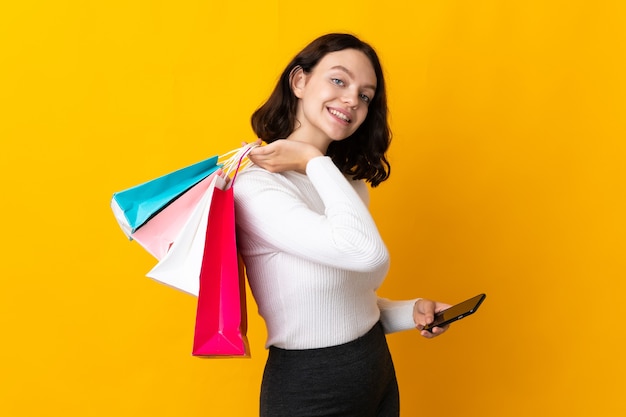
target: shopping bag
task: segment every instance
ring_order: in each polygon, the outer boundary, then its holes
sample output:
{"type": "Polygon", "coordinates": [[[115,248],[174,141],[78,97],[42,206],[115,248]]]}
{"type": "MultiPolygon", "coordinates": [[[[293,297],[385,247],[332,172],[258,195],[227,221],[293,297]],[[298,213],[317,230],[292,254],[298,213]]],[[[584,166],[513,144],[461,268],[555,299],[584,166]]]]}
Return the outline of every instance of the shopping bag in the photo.
{"type": "Polygon", "coordinates": [[[152,217],[190,188],[214,172],[219,168],[217,155],[207,159],[122,191],[114,193],[111,202],[111,207],[118,223],[128,237],[152,217]]]}
{"type": "Polygon", "coordinates": [[[192,356],[211,357],[249,357],[249,349],[246,335],[247,325],[244,272],[242,263],[237,252],[235,232],[235,219],[233,186],[223,190],[218,187],[214,189],[207,222],[205,243],[200,274],[193,348],[192,356]]]}
{"type": "Polygon", "coordinates": [[[196,296],[199,292],[199,280],[206,237],[207,224],[212,197],[217,185],[224,186],[224,180],[219,176],[213,176],[208,188],[204,193],[200,201],[186,221],[181,231],[177,236],[167,252],[153,268],[148,272],[147,276],[168,285],[196,296]]]}
{"type": "Polygon", "coordinates": [[[238,171],[251,162],[244,159],[249,151],[259,145],[253,144],[229,152],[217,158],[212,158],[212,168],[207,168],[197,181],[186,181],[184,185],[160,181],[158,187],[155,179],[141,193],[137,193],[132,205],[122,198],[114,197],[112,204],[118,222],[128,236],[135,239],[159,260],[147,276],[198,297],[193,355],[205,357],[249,357],[249,350],[246,336],[247,324],[243,263],[239,259],[236,248],[233,185],[238,171]],[[135,222],[130,222],[127,213],[134,207],[143,207],[134,211],[147,213],[149,207],[154,207],[156,201],[160,201],[159,207],[135,222]],[[227,181],[234,171],[232,181],[227,181]],[[180,191],[172,192],[175,187],[180,191]]]}
{"type": "Polygon", "coordinates": [[[162,259],[167,253],[176,239],[181,233],[186,223],[208,190],[212,183],[214,178],[218,171],[216,171],[189,189],[175,200],[147,221],[133,233],[131,234],[131,238],[145,249],[157,259],[162,259]]]}
{"type": "Polygon", "coordinates": [[[223,176],[215,175],[211,176],[211,181],[200,200],[185,222],[180,232],[174,239],[166,253],[152,269],[148,272],[147,276],[165,284],[197,296],[199,292],[199,281],[205,246],[207,225],[213,193],[217,189],[225,189],[227,184],[225,179],[234,173],[233,180],[236,176],[236,171],[244,168],[246,164],[242,164],[247,153],[254,146],[248,145],[239,149],[227,153],[220,157],[220,165],[222,166],[223,176]]]}

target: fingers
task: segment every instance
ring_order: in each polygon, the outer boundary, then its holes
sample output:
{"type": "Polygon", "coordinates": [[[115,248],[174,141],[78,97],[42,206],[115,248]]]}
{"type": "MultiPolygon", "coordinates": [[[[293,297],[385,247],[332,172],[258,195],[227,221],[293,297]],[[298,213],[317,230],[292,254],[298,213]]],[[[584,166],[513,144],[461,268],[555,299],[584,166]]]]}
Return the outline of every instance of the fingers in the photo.
{"type": "Polygon", "coordinates": [[[226,181],[227,184],[230,180],[230,178],[227,174],[223,169],[219,168],[216,172],[216,175],[220,177],[226,181]]]}
{"type": "Polygon", "coordinates": [[[251,143],[244,141],[241,142],[241,146],[244,147],[248,145],[251,145],[255,147],[259,147],[261,146],[263,141],[260,138],[255,141],[251,143]]]}
{"type": "Polygon", "coordinates": [[[415,303],[414,310],[414,318],[416,325],[416,327],[422,336],[429,339],[436,337],[442,334],[447,330],[449,326],[435,327],[425,331],[425,327],[433,322],[435,317],[436,312],[445,309],[446,304],[439,303],[426,299],[420,299],[415,303]]]}
{"type": "MultiPolygon", "coordinates": [[[[247,152],[247,156],[253,163],[258,164],[260,163],[259,156],[263,155],[268,153],[267,146],[262,146],[262,139],[258,139],[251,144],[255,146],[247,152]]],[[[242,142],[242,146],[250,145],[246,142],[242,142]]]]}
{"type": "Polygon", "coordinates": [[[421,330],[420,332],[421,336],[422,336],[428,339],[431,339],[440,335],[444,333],[445,329],[439,327],[435,327],[429,330],[421,330]]]}
{"type": "Polygon", "coordinates": [[[434,327],[428,330],[420,329],[420,335],[428,339],[431,339],[440,335],[444,333],[448,330],[449,326],[450,325],[445,325],[447,326],[439,327],[434,327]]]}
{"type": "Polygon", "coordinates": [[[261,146],[254,148],[250,150],[249,155],[259,156],[260,155],[267,155],[271,153],[272,153],[274,148],[268,145],[266,146],[261,146]]]}

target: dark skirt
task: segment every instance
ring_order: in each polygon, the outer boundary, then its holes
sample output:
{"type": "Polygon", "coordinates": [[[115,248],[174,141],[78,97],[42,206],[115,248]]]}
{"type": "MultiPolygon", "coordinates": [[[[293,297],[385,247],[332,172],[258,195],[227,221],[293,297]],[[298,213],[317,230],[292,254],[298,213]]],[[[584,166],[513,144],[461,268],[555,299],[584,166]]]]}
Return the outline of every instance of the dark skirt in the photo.
{"type": "Polygon", "coordinates": [[[399,417],[399,393],[394,367],[381,324],[379,322],[364,336],[346,344],[325,348],[302,350],[286,350],[270,346],[261,389],[260,417],[326,417],[330,416],[355,417],[399,417]]]}

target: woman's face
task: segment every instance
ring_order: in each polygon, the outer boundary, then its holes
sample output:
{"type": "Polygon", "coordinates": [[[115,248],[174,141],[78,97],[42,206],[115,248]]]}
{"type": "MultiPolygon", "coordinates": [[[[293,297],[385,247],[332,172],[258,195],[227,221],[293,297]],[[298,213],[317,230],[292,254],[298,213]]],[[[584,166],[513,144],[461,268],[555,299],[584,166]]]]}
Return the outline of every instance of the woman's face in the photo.
{"type": "Polygon", "coordinates": [[[353,48],[340,51],[329,53],[323,57],[310,73],[306,74],[301,70],[296,73],[292,81],[292,87],[295,95],[299,98],[297,118],[300,125],[292,136],[296,136],[302,139],[327,146],[333,141],[345,139],[354,133],[367,117],[369,103],[373,98],[376,90],[377,78],[373,67],[368,57],[363,53],[353,48]]]}

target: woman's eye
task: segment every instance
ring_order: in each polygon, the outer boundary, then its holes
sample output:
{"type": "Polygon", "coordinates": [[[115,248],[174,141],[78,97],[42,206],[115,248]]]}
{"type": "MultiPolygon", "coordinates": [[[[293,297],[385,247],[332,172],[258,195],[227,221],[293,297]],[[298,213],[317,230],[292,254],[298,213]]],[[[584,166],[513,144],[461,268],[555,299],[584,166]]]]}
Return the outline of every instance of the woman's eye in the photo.
{"type": "Polygon", "coordinates": [[[332,78],[331,80],[333,84],[335,84],[339,86],[344,86],[344,82],[341,80],[336,78],[332,78]]]}
{"type": "Polygon", "coordinates": [[[365,103],[369,103],[371,99],[370,97],[364,94],[360,94],[360,96],[361,100],[365,102],[365,103]]]}

